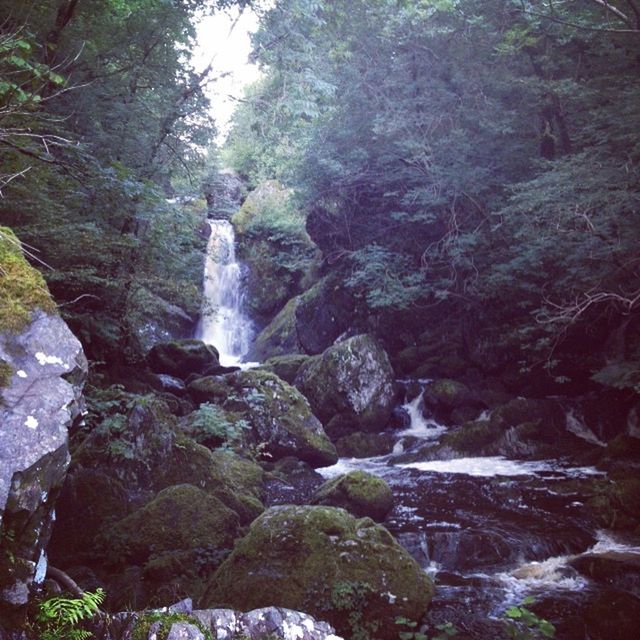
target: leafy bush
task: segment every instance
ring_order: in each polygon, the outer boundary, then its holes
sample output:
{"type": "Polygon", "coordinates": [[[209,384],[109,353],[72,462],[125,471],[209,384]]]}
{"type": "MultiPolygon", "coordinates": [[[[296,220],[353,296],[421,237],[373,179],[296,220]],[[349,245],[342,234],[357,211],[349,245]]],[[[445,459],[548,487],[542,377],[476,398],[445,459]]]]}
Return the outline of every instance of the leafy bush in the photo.
{"type": "Polygon", "coordinates": [[[94,636],[91,632],[77,627],[78,624],[93,617],[99,610],[100,604],[104,601],[105,593],[102,588],[97,588],[95,592],[86,592],[79,598],[54,597],[44,601],[39,606],[39,611],[36,618],[40,640],[85,640],[94,636]]]}

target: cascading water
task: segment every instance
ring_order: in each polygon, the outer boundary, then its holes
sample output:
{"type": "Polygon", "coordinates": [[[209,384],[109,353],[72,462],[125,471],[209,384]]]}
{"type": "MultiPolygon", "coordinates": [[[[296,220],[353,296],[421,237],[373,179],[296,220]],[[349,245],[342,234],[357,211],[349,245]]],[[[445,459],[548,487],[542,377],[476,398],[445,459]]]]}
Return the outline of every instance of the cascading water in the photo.
{"type": "Polygon", "coordinates": [[[216,347],[220,354],[220,361],[223,366],[239,365],[247,354],[253,334],[252,323],[243,311],[242,304],[241,279],[242,279],[241,266],[235,259],[235,237],[233,227],[228,220],[210,220],[211,234],[208,245],[205,266],[204,291],[204,306],[198,334],[203,341],[216,347]]]}

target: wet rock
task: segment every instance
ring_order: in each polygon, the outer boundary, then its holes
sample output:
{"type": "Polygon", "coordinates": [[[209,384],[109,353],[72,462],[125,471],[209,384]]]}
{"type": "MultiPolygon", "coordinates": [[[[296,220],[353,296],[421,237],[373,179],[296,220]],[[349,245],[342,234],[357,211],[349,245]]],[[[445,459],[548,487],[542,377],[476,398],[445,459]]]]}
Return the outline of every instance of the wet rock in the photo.
{"type": "Polygon", "coordinates": [[[354,431],[380,431],[388,422],[396,396],[393,373],[386,353],[370,335],[357,335],[329,348],[322,355],[312,359],[300,368],[295,384],[308,399],[313,411],[322,421],[331,437],[336,438],[354,431]]]}
{"type": "Polygon", "coordinates": [[[336,448],[340,457],[366,458],[388,454],[392,451],[395,440],[392,434],[388,433],[365,433],[358,431],[342,437],[336,441],[336,448]]]}
{"type": "Polygon", "coordinates": [[[452,424],[464,417],[471,419],[477,416],[484,406],[475,393],[470,390],[465,384],[451,379],[438,379],[427,385],[423,394],[423,403],[439,423],[452,424]],[[453,412],[458,412],[457,417],[453,416],[453,412]]]}
{"type": "Polygon", "coordinates": [[[357,517],[368,517],[380,522],[384,520],[393,507],[393,496],[389,485],[382,479],[363,471],[354,471],[347,474],[331,479],[319,487],[315,492],[312,498],[312,504],[318,504],[338,507],[342,507],[357,517]]]}
{"type": "Polygon", "coordinates": [[[581,573],[597,581],[602,582],[621,590],[628,591],[640,597],[640,554],[625,552],[610,551],[599,553],[590,553],[584,554],[570,560],[569,564],[581,573]]]}
{"type": "Polygon", "coordinates": [[[411,422],[411,417],[408,411],[402,406],[395,406],[391,414],[388,426],[393,429],[406,429],[410,426],[411,422]]]}
{"type": "Polygon", "coordinates": [[[184,380],[191,374],[208,375],[217,373],[220,367],[218,351],[212,345],[208,345],[199,340],[189,339],[156,344],[149,352],[146,357],[147,364],[152,371],[158,374],[166,374],[184,380]]]}
{"type": "Polygon", "coordinates": [[[241,179],[236,173],[229,169],[225,169],[209,175],[203,181],[202,186],[208,206],[208,217],[214,219],[229,219],[240,207],[245,196],[245,187],[241,179]]]}
{"type": "Polygon", "coordinates": [[[264,606],[279,606],[305,611],[334,625],[339,632],[352,635],[353,613],[363,625],[374,624],[376,638],[397,638],[396,616],[403,616],[418,621],[425,613],[433,592],[430,580],[419,566],[385,529],[366,518],[357,520],[341,509],[317,506],[282,506],[269,509],[251,525],[249,533],[237,543],[231,555],[221,566],[210,583],[202,600],[205,606],[225,604],[245,611],[264,606]]]}
{"type": "Polygon", "coordinates": [[[157,385],[157,389],[162,392],[168,392],[178,397],[186,396],[186,386],[183,380],[166,374],[156,374],[157,385]]]}
{"type": "Polygon", "coordinates": [[[636,640],[638,636],[638,619],[637,615],[640,610],[640,598],[629,593],[612,589],[607,589],[596,597],[585,611],[584,616],[590,638],[594,640],[609,640],[614,637],[618,640],[636,640]]]}
{"type": "Polygon", "coordinates": [[[81,410],[80,396],[87,370],[87,362],[79,342],[72,334],[63,320],[50,312],[55,308],[40,274],[25,262],[16,239],[8,229],[2,229],[0,236],[0,373],[0,423],[3,432],[0,453],[0,617],[8,622],[29,600],[33,588],[44,581],[47,564],[45,551],[51,532],[55,503],[63,483],[69,461],[67,432],[81,410]]]}
{"type": "Polygon", "coordinates": [[[250,370],[235,373],[222,378],[197,380],[188,387],[196,399],[219,403],[223,409],[241,416],[250,425],[250,429],[244,431],[242,437],[247,446],[260,447],[261,451],[276,460],[292,454],[314,466],[327,466],[337,462],[337,453],[334,446],[327,437],[318,419],[314,416],[306,399],[299,391],[273,374],[263,371],[250,370]]]}

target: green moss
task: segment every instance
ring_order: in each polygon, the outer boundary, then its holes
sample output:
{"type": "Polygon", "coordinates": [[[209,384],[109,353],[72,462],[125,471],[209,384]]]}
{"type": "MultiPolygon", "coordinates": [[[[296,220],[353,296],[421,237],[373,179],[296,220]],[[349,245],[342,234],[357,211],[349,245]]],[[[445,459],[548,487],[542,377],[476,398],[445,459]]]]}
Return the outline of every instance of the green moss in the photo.
{"type": "Polygon", "coordinates": [[[384,519],[393,506],[393,496],[390,488],[384,480],[366,472],[357,470],[333,479],[325,483],[314,493],[313,503],[328,505],[344,508],[355,515],[361,517],[367,516],[380,521],[384,519]]]}
{"type": "Polygon", "coordinates": [[[150,634],[151,628],[154,627],[155,633],[154,637],[158,640],[166,640],[174,623],[188,623],[198,628],[204,636],[205,640],[214,640],[212,634],[206,629],[202,623],[192,616],[182,613],[171,613],[149,612],[143,614],[138,618],[132,631],[131,640],[147,640],[150,634]]]}
{"type": "Polygon", "coordinates": [[[10,384],[13,374],[13,369],[10,364],[0,358],[0,388],[6,387],[10,384]]]}
{"type": "Polygon", "coordinates": [[[4,331],[17,332],[29,323],[31,312],[35,309],[42,309],[49,312],[55,311],[56,307],[50,295],[42,275],[35,269],[29,265],[22,253],[18,239],[11,230],[5,227],[0,227],[0,326],[4,331]]]}
{"type": "Polygon", "coordinates": [[[443,445],[447,445],[461,452],[468,453],[478,452],[481,448],[494,442],[501,434],[503,430],[492,423],[487,421],[477,421],[472,423],[468,423],[459,429],[447,433],[442,437],[441,442],[443,445]]]}
{"type": "Polygon", "coordinates": [[[421,619],[434,592],[430,580],[408,553],[399,545],[387,530],[367,518],[357,520],[342,509],[323,506],[287,507],[271,508],[252,524],[248,535],[236,543],[233,552],[216,573],[201,603],[206,607],[224,605],[246,611],[265,606],[280,606],[307,612],[334,625],[340,633],[351,633],[347,612],[337,609],[332,595],[335,587],[345,583],[370,585],[371,589],[361,611],[365,620],[381,620],[382,626],[378,638],[397,638],[396,617],[400,615],[413,619],[421,619]]]}

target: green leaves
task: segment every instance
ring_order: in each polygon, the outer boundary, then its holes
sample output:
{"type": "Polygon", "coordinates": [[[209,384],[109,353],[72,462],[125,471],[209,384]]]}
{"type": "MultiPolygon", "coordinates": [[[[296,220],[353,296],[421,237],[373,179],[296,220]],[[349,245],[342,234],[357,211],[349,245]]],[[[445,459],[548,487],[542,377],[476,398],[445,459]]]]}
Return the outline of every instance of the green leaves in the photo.
{"type": "Polygon", "coordinates": [[[97,588],[95,592],[86,592],[79,598],[56,597],[43,601],[39,606],[39,611],[36,619],[41,628],[40,636],[41,640],[86,640],[94,635],[89,631],[77,628],[79,623],[92,617],[99,611],[100,605],[104,600],[106,594],[102,588],[97,588]]]}
{"type": "Polygon", "coordinates": [[[535,598],[531,597],[526,597],[520,605],[510,607],[504,612],[503,617],[505,621],[505,628],[509,637],[513,640],[534,640],[540,638],[555,638],[555,626],[548,621],[539,617],[526,606],[535,604],[535,598]]]}

